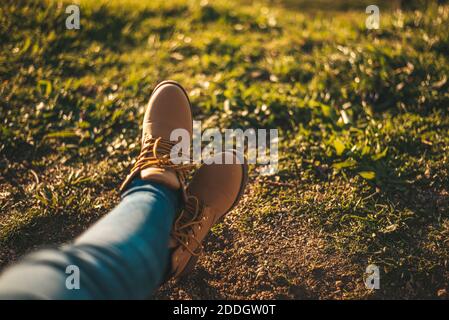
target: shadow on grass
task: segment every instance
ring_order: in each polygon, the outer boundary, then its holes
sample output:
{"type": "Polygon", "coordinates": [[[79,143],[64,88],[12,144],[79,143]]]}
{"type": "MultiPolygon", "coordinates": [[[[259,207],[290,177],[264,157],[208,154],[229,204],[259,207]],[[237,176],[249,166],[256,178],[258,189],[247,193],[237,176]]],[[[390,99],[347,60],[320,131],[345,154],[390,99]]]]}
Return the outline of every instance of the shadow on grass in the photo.
{"type": "Polygon", "coordinates": [[[15,262],[19,258],[25,254],[47,246],[52,246],[69,242],[79,235],[101,217],[97,215],[82,215],[58,213],[50,216],[38,216],[34,217],[25,225],[17,229],[14,233],[9,235],[6,239],[0,242],[2,249],[0,252],[0,268],[4,268],[5,266],[15,262]]]}

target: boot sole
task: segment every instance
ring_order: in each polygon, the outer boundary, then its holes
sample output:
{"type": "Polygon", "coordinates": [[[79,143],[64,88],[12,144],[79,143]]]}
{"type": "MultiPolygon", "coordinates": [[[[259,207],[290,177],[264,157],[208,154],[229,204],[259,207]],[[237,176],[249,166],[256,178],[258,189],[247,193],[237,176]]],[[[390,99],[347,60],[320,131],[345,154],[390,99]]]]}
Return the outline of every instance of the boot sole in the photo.
{"type": "MultiPolygon", "coordinates": [[[[244,193],[245,188],[248,181],[248,165],[246,161],[246,158],[243,156],[244,161],[242,165],[242,179],[239,191],[237,196],[234,202],[228,210],[213,223],[215,224],[223,221],[225,216],[231,211],[233,210],[240,200],[244,193]]],[[[232,152],[237,158],[238,156],[236,150],[226,150],[228,152],[232,152]]]]}

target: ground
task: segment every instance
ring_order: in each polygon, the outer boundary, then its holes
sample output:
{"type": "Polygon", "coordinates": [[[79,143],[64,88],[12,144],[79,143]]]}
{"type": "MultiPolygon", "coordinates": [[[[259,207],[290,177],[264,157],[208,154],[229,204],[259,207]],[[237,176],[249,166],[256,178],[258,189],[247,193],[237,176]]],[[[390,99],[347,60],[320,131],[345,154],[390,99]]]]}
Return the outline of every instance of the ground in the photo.
{"type": "Polygon", "coordinates": [[[139,150],[139,126],[148,96],[159,81],[170,78],[183,83],[190,95],[196,119],[203,121],[203,127],[236,128],[277,128],[279,132],[279,172],[271,176],[260,176],[258,166],[251,166],[249,183],[241,203],[207,236],[204,253],[193,273],[181,281],[167,283],[156,294],[156,298],[296,299],[449,298],[449,82],[449,6],[431,6],[425,11],[392,11],[381,2],[381,29],[367,31],[365,8],[334,7],[324,11],[291,2],[166,1],[81,1],[81,30],[66,30],[65,2],[5,0],[0,10],[0,264],[3,268],[27,252],[45,245],[64,243],[79,234],[119,202],[118,188],[139,150]],[[380,290],[369,290],[364,285],[365,270],[370,263],[380,267],[380,290]]]}

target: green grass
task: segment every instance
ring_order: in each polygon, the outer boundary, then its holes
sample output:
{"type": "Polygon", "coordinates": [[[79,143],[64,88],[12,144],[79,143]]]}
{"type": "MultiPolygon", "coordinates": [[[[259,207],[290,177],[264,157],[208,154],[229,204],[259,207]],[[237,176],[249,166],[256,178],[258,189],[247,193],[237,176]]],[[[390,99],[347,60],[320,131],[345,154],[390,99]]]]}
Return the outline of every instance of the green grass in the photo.
{"type": "MultiPolygon", "coordinates": [[[[234,226],[247,237],[255,237],[260,225],[270,229],[271,220],[284,217],[306,223],[310,231],[325,243],[321,254],[344,256],[361,275],[350,278],[347,282],[362,284],[363,271],[370,262],[381,266],[382,288],[378,291],[347,289],[342,298],[426,298],[445,297],[444,289],[449,290],[449,146],[449,28],[449,6],[431,6],[425,11],[382,11],[380,31],[365,30],[365,10],[304,12],[303,7],[275,5],[266,2],[241,4],[219,0],[201,6],[199,1],[81,1],[81,30],[65,30],[65,6],[60,2],[6,0],[0,8],[0,263],[4,265],[37,246],[70,240],[118,202],[117,186],[127,173],[131,161],[139,152],[139,123],[152,88],[161,80],[170,78],[181,82],[189,91],[196,119],[203,119],[208,127],[235,128],[278,128],[280,132],[280,171],[276,176],[262,178],[252,169],[248,197],[237,210],[234,226]],[[224,112],[224,103],[230,105],[230,112],[224,112]]],[[[217,237],[226,237],[221,224],[214,229],[217,237]]],[[[329,283],[319,297],[332,297],[329,283]]]]}

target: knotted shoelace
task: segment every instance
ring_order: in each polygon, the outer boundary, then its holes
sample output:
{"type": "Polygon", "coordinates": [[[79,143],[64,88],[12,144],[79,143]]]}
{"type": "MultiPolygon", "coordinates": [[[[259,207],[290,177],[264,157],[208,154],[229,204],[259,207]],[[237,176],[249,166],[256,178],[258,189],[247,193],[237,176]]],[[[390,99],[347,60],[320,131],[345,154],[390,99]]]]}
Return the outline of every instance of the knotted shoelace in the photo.
{"type": "Polygon", "coordinates": [[[189,195],[185,204],[185,206],[175,221],[172,232],[172,235],[176,242],[185,248],[188,252],[194,256],[199,256],[202,251],[202,245],[200,241],[195,237],[195,226],[201,231],[201,224],[204,219],[202,214],[204,209],[204,205],[196,196],[189,195]],[[191,250],[189,246],[190,241],[195,241],[199,248],[195,251],[191,250]]]}
{"type": "Polygon", "coordinates": [[[131,180],[141,171],[147,168],[154,167],[168,169],[172,169],[176,174],[180,181],[182,190],[185,198],[185,182],[188,171],[196,166],[193,164],[175,164],[171,161],[170,154],[172,149],[177,143],[163,139],[150,137],[145,139],[142,149],[130,173],[120,187],[120,191],[122,192],[131,180]]]}

